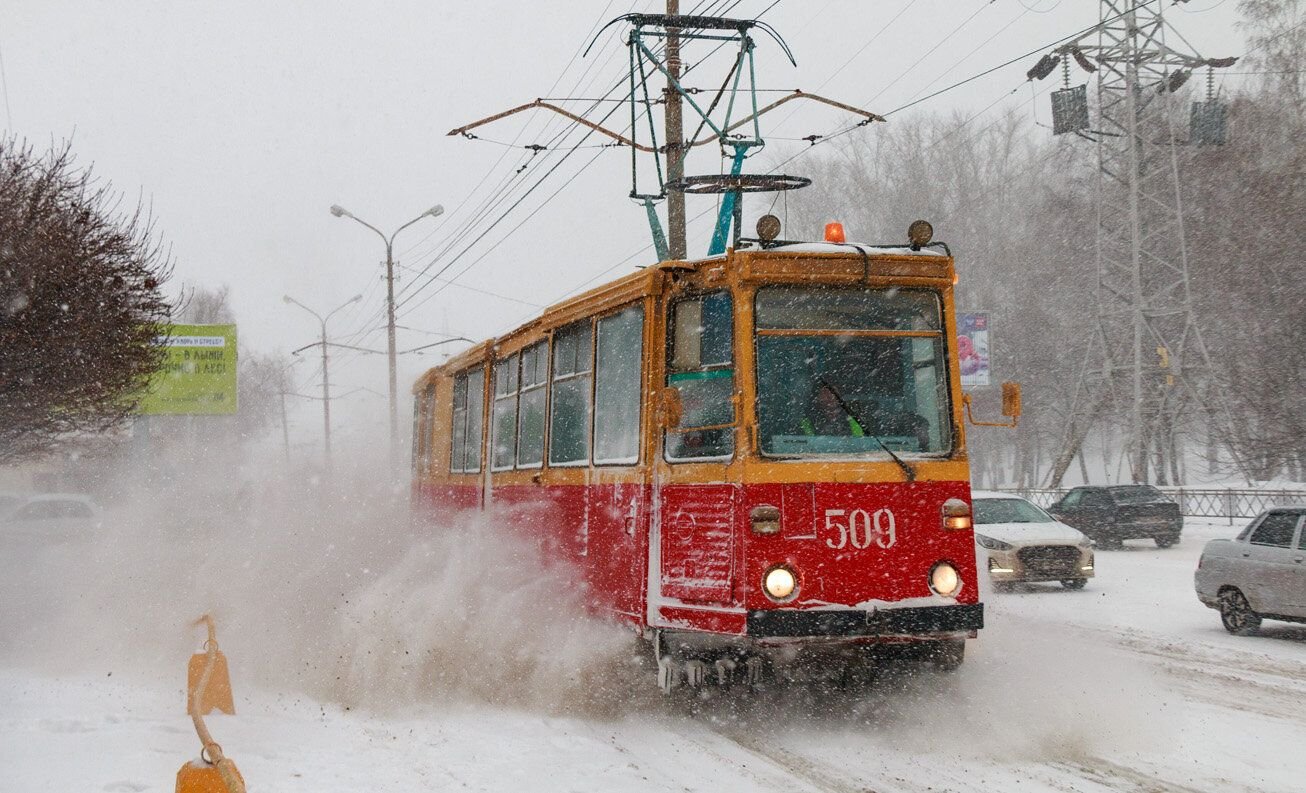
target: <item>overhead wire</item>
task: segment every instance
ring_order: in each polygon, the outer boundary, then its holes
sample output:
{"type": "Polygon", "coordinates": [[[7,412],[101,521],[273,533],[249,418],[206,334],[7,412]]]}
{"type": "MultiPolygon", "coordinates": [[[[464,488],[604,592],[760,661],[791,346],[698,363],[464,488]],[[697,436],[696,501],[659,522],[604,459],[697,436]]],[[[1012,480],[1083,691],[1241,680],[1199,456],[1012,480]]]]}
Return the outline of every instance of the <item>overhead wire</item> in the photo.
{"type": "MultiPolygon", "coordinates": [[[[464,239],[475,227],[486,214],[492,211],[515,182],[519,181],[527,169],[523,167],[516,167],[501,178],[497,186],[487,194],[473,212],[471,217],[463,221],[456,229],[451,239],[458,240],[464,239]]],[[[484,184],[488,178],[500,165],[507,155],[506,150],[494,163],[473,189],[455,209],[454,215],[468,202],[484,184]]],[[[572,57],[549,89],[550,94],[554,91],[574,64],[581,50],[578,46],[572,57]]],[[[590,28],[590,35],[602,24],[613,0],[609,1],[590,28]]],[[[405,255],[421,245],[435,233],[439,232],[438,228],[404,251],[405,255]]],[[[595,67],[592,61],[578,79],[577,84],[583,81],[590,70],[595,67]]],[[[369,331],[362,330],[349,335],[355,340],[369,331]]],[[[518,140],[530,127],[530,121],[518,132],[518,140]]],[[[374,312],[373,317],[384,316],[385,306],[374,312]]],[[[374,321],[370,319],[362,324],[365,327],[374,321]]],[[[527,157],[525,165],[529,165],[532,158],[527,157]]]]}
{"type": "MultiPolygon", "coordinates": [[[[423,269],[426,270],[442,257],[448,254],[451,250],[459,245],[476,225],[482,222],[506,201],[506,196],[501,196],[492,205],[488,205],[474,220],[468,223],[468,228],[459,237],[447,241],[436,255],[423,269]]],[[[564,135],[574,131],[577,125],[575,121],[569,121],[561,133],[554,136],[544,147],[547,152],[557,147],[557,142],[564,135]]],[[[603,95],[603,99],[609,97],[623,85],[627,78],[623,77],[603,95]]],[[[598,103],[594,102],[588,110],[584,111],[580,115],[593,111],[598,103]]],[[[615,56],[615,51],[608,54],[608,62],[615,56]]],[[[580,83],[585,79],[583,74],[576,87],[580,87],[580,83]]],[[[585,73],[594,68],[593,61],[585,73]]],[[[559,117],[550,117],[552,122],[557,121],[559,117]]],[[[407,293],[409,289],[402,289],[401,294],[407,293]]],[[[591,85],[597,77],[596,74],[591,80],[591,85]]],[[[588,35],[585,42],[588,42],[588,35]]]]}
{"type": "MultiPolygon", "coordinates": [[[[582,54],[584,43],[578,46],[549,89],[547,93],[553,93],[571,68],[582,54]]],[[[609,0],[599,13],[586,35],[587,40],[596,32],[603,23],[615,0],[609,0]]],[[[419,246],[436,233],[432,231],[404,252],[405,256],[419,246]]],[[[514,139],[513,144],[523,136],[529,127],[529,123],[522,126],[514,139]]],[[[491,166],[491,172],[497,167],[502,157],[491,166]]],[[[584,79],[589,67],[582,74],[580,80],[584,79]]],[[[469,195],[474,194],[479,187],[479,183],[469,195]]]]}
{"type": "MultiPolygon", "coordinates": [[[[517,200],[486,229],[487,233],[506,219],[509,214],[514,210],[555,171],[577,150],[573,147],[563,155],[563,160],[548,170],[543,177],[528,189],[526,194],[517,200]]],[[[541,210],[545,204],[541,204],[514,227],[502,238],[468,265],[454,275],[450,280],[456,280],[484,259],[527,221],[541,210]]],[[[438,270],[432,278],[438,277],[447,271],[471,250],[471,246],[460,251],[452,260],[447,262],[438,270]]],[[[601,152],[583,165],[580,171],[574,174],[564,183],[563,187],[568,185],[593,163],[601,153],[601,152]]],[[[446,287],[442,286],[435,289],[431,294],[424,298],[410,309],[410,311],[424,304],[436,294],[440,293],[446,287]]],[[[620,104],[608,112],[597,123],[601,125],[620,108],[620,104]]],[[[414,295],[408,295],[400,302],[399,307],[407,306],[413,299],[414,295]]],[[[587,129],[581,140],[582,143],[595,133],[593,129],[587,129]]],[[[429,280],[418,288],[419,292],[429,286],[432,281],[429,280]]],[[[741,0],[734,0],[733,4],[728,6],[730,8],[737,7],[741,0]]],[[[775,0],[768,8],[768,10],[778,4],[779,0],[775,0]]],[[[622,78],[623,83],[629,78],[627,76],[622,78]]],[[[549,197],[557,195],[561,188],[549,197]]],[[[575,121],[571,126],[575,127],[575,121]]]]}
{"type": "MultiPolygon", "coordinates": [[[[527,189],[526,193],[521,196],[518,200],[513,203],[512,207],[510,207],[508,211],[510,212],[517,206],[532,192],[536,189],[540,183],[555,171],[560,167],[562,161],[564,161],[569,157],[571,153],[574,153],[574,149],[566,152],[563,156],[563,159],[558,164],[548,170],[542,178],[534,185],[527,189]]],[[[490,212],[500,206],[505,199],[501,197],[499,201],[495,202],[492,206],[486,206],[486,212],[490,212]]],[[[577,125],[573,122],[566,127],[560,135],[564,135],[568,133],[573,130],[577,125]]],[[[422,284],[420,288],[424,289],[430,286],[430,284],[435,282],[434,280],[428,279],[428,281],[422,284]]],[[[445,288],[447,288],[448,284],[443,284],[438,288],[436,290],[437,293],[441,291],[445,288]]],[[[458,258],[461,258],[469,250],[471,246],[463,251],[459,253],[458,258]]],[[[460,276],[467,271],[471,266],[463,268],[465,269],[459,271],[458,276],[460,276]]],[[[412,294],[406,297],[404,302],[409,302],[412,298],[412,294]]],[[[740,0],[734,0],[732,7],[739,5],[740,0]]],[[[503,216],[501,216],[499,220],[496,220],[492,226],[498,224],[503,216]]],[[[449,265],[446,265],[446,267],[442,268],[441,273],[447,270],[449,265]]],[[[473,265],[481,260],[485,257],[483,256],[476,260],[473,265]]],[[[504,240],[500,240],[500,242],[495,244],[496,248],[504,240]]],[[[718,7],[717,3],[713,3],[712,8],[718,7]]],[[[573,175],[572,179],[576,178],[580,173],[573,175]]],[[[514,231],[522,225],[520,224],[512,230],[514,231]]],[[[777,1],[772,3],[771,7],[774,7],[777,1]]],[[[518,174],[523,173],[520,168],[517,173],[518,174]]],[[[434,263],[435,261],[428,263],[427,267],[434,263]]],[[[627,78],[623,77],[622,82],[624,83],[627,78]]],[[[703,5],[699,4],[698,8],[701,9],[703,5]]],[[[484,236],[485,232],[481,232],[481,236],[484,236]]],[[[588,132],[587,135],[582,140],[588,138],[588,132]]],[[[592,163],[591,159],[591,163],[587,163],[585,167],[592,163]]],[[[486,215],[483,211],[482,216],[486,215]]],[[[469,228],[471,227],[471,224],[468,224],[469,228]]],[[[695,12],[690,13],[697,13],[697,11],[693,11],[695,12]]],[[[513,233],[510,230],[509,234],[513,233]]],[[[567,182],[570,183],[571,179],[567,182]]],[[[484,230],[488,232],[488,229],[484,230]]],[[[422,302],[426,302],[424,299],[422,302]]],[[[618,86],[621,84],[619,82],[618,86]]],[[[616,106],[619,107],[620,105],[616,106]]],[[[366,331],[363,332],[366,333],[366,331]]]]}
{"type": "MultiPolygon", "coordinates": [[[[471,231],[483,216],[497,206],[496,197],[502,195],[511,188],[513,183],[520,180],[528,169],[517,167],[502,177],[498,185],[485,197],[469,221],[465,223],[461,234],[456,234],[455,239],[462,239],[471,231]]],[[[358,329],[346,336],[348,340],[356,341],[367,337],[373,332],[367,328],[386,315],[386,308],[383,304],[379,309],[375,310],[361,325],[358,329]]],[[[484,184],[490,175],[501,165],[507,154],[505,150],[472,190],[460,203],[458,208],[464,206],[484,184]]],[[[550,88],[550,93],[554,91],[565,76],[567,71],[573,66],[580,51],[579,47],[550,88]]],[[[590,27],[591,34],[603,21],[605,15],[612,4],[611,0],[596,19],[595,23],[590,27]]],[[[586,68],[578,79],[577,84],[583,81],[596,64],[594,60],[586,68]]],[[[523,127],[519,135],[524,135],[530,124],[523,127]]],[[[414,250],[411,246],[408,251],[414,250]]]]}
{"type": "MultiPolygon", "coordinates": [[[[922,104],[994,72],[1065,42],[1077,39],[1091,32],[1102,23],[1098,23],[1065,37],[1061,38],[1050,44],[1035,49],[958,81],[922,97],[913,97],[906,103],[883,114],[885,116],[899,113],[909,108],[922,104]]],[[[1022,80],[1015,88],[1004,92],[995,100],[969,117],[960,125],[943,138],[935,141],[930,146],[937,145],[971,124],[976,119],[988,112],[1012,94],[1018,91],[1027,81],[1022,80]]],[[[849,133],[864,126],[861,124],[824,136],[779,163],[769,170],[774,174],[789,163],[812,150],[815,146],[849,133]]],[[[570,289],[552,302],[562,299],[611,272],[632,259],[650,249],[652,245],[646,245],[617,263],[607,268],[570,289]]],[[[979,9],[948,35],[953,35],[963,27],[966,22],[972,19],[992,2],[979,9]]],[[[877,35],[884,32],[902,13],[902,11],[885,25],[877,35]]],[[[698,214],[694,219],[700,218],[712,211],[710,209],[698,214]]],[[[846,68],[851,59],[839,68],[846,68]]],[[[1108,18],[1107,22],[1114,21],[1115,18],[1108,18]]],[[[903,11],[915,4],[910,3],[903,11]]],[[[895,82],[908,72],[904,72],[895,82]]],[[[894,85],[890,83],[884,90],[894,85]]]]}

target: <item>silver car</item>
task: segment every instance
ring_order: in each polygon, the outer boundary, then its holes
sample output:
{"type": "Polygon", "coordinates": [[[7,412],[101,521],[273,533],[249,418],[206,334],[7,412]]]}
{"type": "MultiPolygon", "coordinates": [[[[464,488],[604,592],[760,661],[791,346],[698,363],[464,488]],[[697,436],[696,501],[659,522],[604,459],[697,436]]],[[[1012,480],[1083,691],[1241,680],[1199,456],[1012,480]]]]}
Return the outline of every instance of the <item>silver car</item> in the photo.
{"type": "Polygon", "coordinates": [[[90,539],[102,523],[102,515],[98,506],[90,497],[80,494],[42,494],[27,497],[21,504],[0,517],[0,540],[43,544],[85,540],[90,539]]]}
{"type": "Polygon", "coordinates": [[[1204,549],[1195,574],[1195,586],[1198,597],[1208,607],[1219,610],[1224,627],[1232,634],[1247,635],[1255,633],[1264,618],[1306,623],[1306,507],[1272,509],[1258,516],[1234,539],[1219,539],[1208,542],[1204,549]]]}

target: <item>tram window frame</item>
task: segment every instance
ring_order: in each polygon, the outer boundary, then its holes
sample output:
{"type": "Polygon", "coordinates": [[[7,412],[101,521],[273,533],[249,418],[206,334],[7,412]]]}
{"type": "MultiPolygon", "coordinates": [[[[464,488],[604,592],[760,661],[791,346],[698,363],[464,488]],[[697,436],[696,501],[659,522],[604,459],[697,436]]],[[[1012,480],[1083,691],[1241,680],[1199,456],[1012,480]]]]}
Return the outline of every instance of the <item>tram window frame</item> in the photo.
{"type": "Polygon", "coordinates": [[[550,348],[551,369],[549,383],[547,447],[548,466],[552,468],[589,466],[590,462],[593,418],[593,373],[594,361],[593,316],[564,325],[554,331],[550,348]],[[559,434],[558,429],[560,411],[569,409],[565,399],[559,399],[560,395],[570,392],[573,381],[580,383],[579,395],[583,401],[583,416],[577,429],[583,446],[576,456],[566,459],[558,459],[560,438],[569,438],[570,433],[559,434]],[[566,349],[573,335],[579,340],[570,350],[566,349]],[[583,338],[583,351],[580,341],[583,338]]]}
{"type": "Polygon", "coordinates": [[[594,352],[593,387],[590,452],[594,466],[636,466],[641,461],[644,390],[644,337],[646,314],[644,303],[638,300],[594,319],[594,352]],[[604,324],[618,322],[627,315],[633,315],[635,346],[615,349],[613,360],[618,362],[633,360],[636,366],[633,373],[618,371],[618,375],[634,375],[627,377],[619,377],[611,383],[616,387],[613,396],[630,400],[620,406],[627,410],[604,410],[605,402],[599,399],[604,382],[604,324]],[[601,421],[609,416],[617,422],[617,426],[634,424],[634,435],[621,436],[623,441],[630,440],[629,448],[625,445],[615,451],[629,453],[603,458],[599,456],[601,421]],[[633,384],[633,391],[622,392],[622,388],[633,384]],[[629,408],[634,405],[633,416],[629,415],[629,408]]]}
{"type": "Polygon", "coordinates": [[[898,387],[928,395],[923,403],[935,408],[929,417],[914,410],[908,412],[925,421],[923,438],[930,438],[923,446],[939,447],[918,451],[899,449],[897,454],[906,454],[918,459],[947,459],[956,454],[960,447],[958,431],[953,420],[953,396],[951,389],[952,354],[947,341],[947,306],[940,290],[925,287],[819,286],[777,283],[760,287],[752,295],[754,313],[751,339],[753,346],[754,420],[756,428],[754,452],[768,459],[814,462],[837,459],[843,453],[835,450],[806,453],[783,453],[767,448],[768,437],[764,434],[762,369],[764,358],[761,342],[764,336],[814,336],[838,333],[869,338],[903,337],[910,343],[897,354],[906,356],[901,362],[903,378],[898,387]],[[781,303],[775,319],[766,320],[763,302],[784,292],[828,292],[833,299],[828,309],[838,310],[837,293],[859,290],[898,295],[920,302],[918,308],[928,305],[932,310],[926,323],[922,324],[920,311],[911,311],[912,303],[904,301],[900,306],[877,306],[853,319],[876,321],[855,325],[837,322],[814,325],[802,314],[797,315],[802,322],[782,322],[785,310],[793,311],[792,300],[781,303]],[[923,370],[934,369],[933,385],[929,390],[921,388],[923,370]],[[930,348],[928,357],[922,356],[922,342],[930,348]]]}
{"type": "Polygon", "coordinates": [[[684,404],[685,389],[677,383],[707,382],[713,380],[728,380],[728,391],[722,396],[724,402],[730,405],[729,421],[688,426],[683,422],[675,428],[662,427],[662,452],[665,460],[672,464],[728,462],[734,459],[737,449],[735,431],[739,423],[738,402],[735,398],[738,386],[736,367],[736,347],[734,323],[735,296],[728,288],[683,294],[669,303],[666,310],[665,367],[664,385],[679,389],[684,404]],[[690,456],[674,453],[678,443],[684,444],[689,437],[707,438],[712,433],[718,433],[725,451],[717,454],[690,456]],[[696,349],[682,357],[680,347],[687,339],[688,325],[681,322],[683,306],[694,303],[698,305],[696,349]],[[722,328],[709,328],[704,325],[705,302],[714,299],[725,299],[722,328]],[[704,338],[725,343],[723,360],[703,362],[704,338]]]}
{"type": "Polygon", "coordinates": [[[484,408],[485,366],[481,365],[455,375],[452,404],[451,426],[450,473],[474,474],[481,472],[481,451],[484,444],[484,408]],[[474,426],[476,441],[474,446],[468,446],[474,426]],[[473,404],[473,384],[475,388],[475,404],[473,404]],[[468,467],[469,461],[474,461],[474,467],[468,467]]]}
{"type": "Polygon", "coordinates": [[[550,340],[545,338],[522,349],[519,354],[521,370],[518,381],[519,389],[517,401],[516,442],[514,459],[516,468],[522,470],[542,469],[547,445],[547,431],[549,420],[549,403],[548,396],[551,371],[550,367],[551,355],[550,340]],[[524,421],[527,397],[533,398],[540,396],[540,424],[538,436],[538,456],[534,459],[523,460],[524,421]],[[539,378],[528,383],[527,374],[528,357],[533,359],[532,378],[539,378]]]}
{"type": "Polygon", "coordinates": [[[495,361],[492,371],[494,390],[490,413],[491,425],[491,440],[490,471],[495,472],[513,470],[518,430],[519,377],[519,355],[514,353],[495,361]],[[507,438],[501,438],[501,418],[510,418],[511,424],[507,438]]]}

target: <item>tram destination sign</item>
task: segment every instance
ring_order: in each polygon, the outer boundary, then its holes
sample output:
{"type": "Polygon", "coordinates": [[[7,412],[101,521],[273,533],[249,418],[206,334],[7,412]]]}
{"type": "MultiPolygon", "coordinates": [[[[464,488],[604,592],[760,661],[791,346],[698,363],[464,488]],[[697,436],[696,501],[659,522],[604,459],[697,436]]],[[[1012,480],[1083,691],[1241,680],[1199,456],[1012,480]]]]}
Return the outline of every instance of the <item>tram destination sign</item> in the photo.
{"type": "Polygon", "coordinates": [[[139,412],[144,415],[228,415],[237,413],[237,333],[235,324],[209,325],[172,325],[166,344],[163,366],[152,380],[147,393],[140,401],[139,412]]]}

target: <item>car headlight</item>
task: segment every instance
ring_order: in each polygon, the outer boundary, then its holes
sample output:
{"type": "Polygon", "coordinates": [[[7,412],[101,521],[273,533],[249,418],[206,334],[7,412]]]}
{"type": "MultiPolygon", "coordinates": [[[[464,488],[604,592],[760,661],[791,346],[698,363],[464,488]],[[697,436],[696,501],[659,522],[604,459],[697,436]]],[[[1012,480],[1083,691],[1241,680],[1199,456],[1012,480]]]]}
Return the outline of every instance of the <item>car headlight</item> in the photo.
{"type": "Polygon", "coordinates": [[[929,579],[930,587],[936,594],[946,597],[950,597],[957,594],[961,587],[961,579],[959,573],[954,566],[944,560],[935,564],[930,573],[929,579]]]}
{"type": "Polygon", "coordinates": [[[1002,551],[1011,550],[1014,546],[1009,543],[977,533],[974,537],[980,546],[990,550],[997,550],[1002,551]]]}
{"type": "Polygon", "coordinates": [[[778,565],[768,570],[764,576],[763,583],[766,594],[771,598],[779,602],[790,600],[796,596],[798,587],[795,573],[787,567],[782,565],[778,565]]]}

